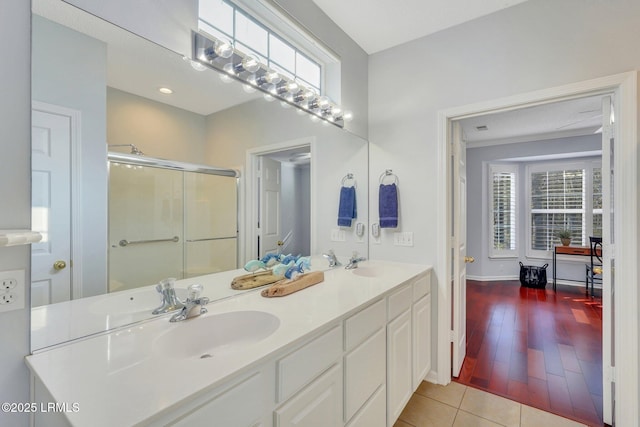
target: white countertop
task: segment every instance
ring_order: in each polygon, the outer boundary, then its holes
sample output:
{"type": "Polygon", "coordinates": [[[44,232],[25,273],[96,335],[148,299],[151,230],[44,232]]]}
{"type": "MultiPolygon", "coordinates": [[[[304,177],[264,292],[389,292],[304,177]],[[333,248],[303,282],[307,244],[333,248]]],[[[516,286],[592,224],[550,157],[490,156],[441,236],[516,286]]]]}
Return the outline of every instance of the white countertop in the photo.
{"type": "MultiPolygon", "coordinates": [[[[170,323],[166,316],[27,356],[27,364],[48,390],[56,401],[79,405],[79,411],[64,414],[73,426],[129,426],[146,421],[162,412],[178,407],[187,399],[223,383],[226,379],[256,365],[274,353],[303,339],[308,335],[348,315],[371,301],[388,293],[397,286],[426,271],[429,266],[378,261],[366,261],[359,264],[365,273],[365,268],[376,268],[379,273],[374,277],[364,277],[341,267],[325,271],[325,281],[293,294],[278,298],[264,298],[257,292],[250,292],[209,304],[207,314],[178,323],[170,323]],[[189,358],[177,358],[157,350],[157,339],[172,329],[186,326],[197,328],[200,321],[216,314],[245,310],[255,310],[273,314],[280,319],[279,328],[268,337],[252,345],[250,351],[226,351],[202,360],[197,353],[189,358]]],[[[217,285],[216,274],[198,278],[205,288],[204,295],[211,286],[217,285]]]]}

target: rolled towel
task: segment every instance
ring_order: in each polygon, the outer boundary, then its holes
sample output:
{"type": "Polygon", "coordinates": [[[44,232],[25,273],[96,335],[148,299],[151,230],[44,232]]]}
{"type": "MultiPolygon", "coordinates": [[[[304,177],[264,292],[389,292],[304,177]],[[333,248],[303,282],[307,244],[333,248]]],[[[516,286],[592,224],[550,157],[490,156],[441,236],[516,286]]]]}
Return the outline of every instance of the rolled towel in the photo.
{"type": "Polygon", "coordinates": [[[356,197],[356,192],[355,187],[351,186],[352,187],[341,187],[340,194],[337,225],[343,227],[351,227],[353,218],[354,220],[357,216],[356,197]]]}
{"type": "Polygon", "coordinates": [[[397,228],[398,224],[398,202],[397,187],[395,183],[389,185],[381,184],[379,188],[379,223],[381,228],[397,228]]]}

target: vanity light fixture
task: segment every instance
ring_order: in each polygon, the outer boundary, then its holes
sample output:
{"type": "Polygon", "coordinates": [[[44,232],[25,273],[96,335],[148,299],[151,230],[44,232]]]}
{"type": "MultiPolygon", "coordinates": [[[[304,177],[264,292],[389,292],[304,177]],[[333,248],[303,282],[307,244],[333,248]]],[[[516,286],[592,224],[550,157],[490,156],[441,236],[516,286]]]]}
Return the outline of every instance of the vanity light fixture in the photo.
{"type": "Polygon", "coordinates": [[[161,87],[157,89],[160,90],[158,91],[164,94],[172,94],[173,92],[173,90],[167,87],[161,87]]]}
{"type": "Polygon", "coordinates": [[[302,114],[308,113],[313,121],[321,120],[327,124],[333,124],[339,127],[344,127],[344,123],[351,120],[353,116],[350,112],[343,111],[339,105],[332,103],[328,97],[319,95],[314,89],[284,77],[276,71],[262,65],[257,56],[234,50],[231,42],[217,39],[211,36],[194,32],[193,47],[193,61],[221,72],[220,77],[223,82],[240,81],[245,92],[252,93],[260,89],[266,101],[280,100],[280,104],[286,108],[293,106],[297,108],[297,113],[302,114]]]}

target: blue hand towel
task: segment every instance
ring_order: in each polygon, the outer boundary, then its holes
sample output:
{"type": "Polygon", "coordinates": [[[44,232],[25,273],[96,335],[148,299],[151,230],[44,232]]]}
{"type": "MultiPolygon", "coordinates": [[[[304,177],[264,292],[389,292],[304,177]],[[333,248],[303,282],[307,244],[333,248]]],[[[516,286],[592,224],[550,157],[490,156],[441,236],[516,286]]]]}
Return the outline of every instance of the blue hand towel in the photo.
{"type": "Polygon", "coordinates": [[[379,188],[379,224],[381,228],[397,228],[398,224],[398,202],[397,187],[395,183],[389,185],[381,184],[379,188]]]}
{"type": "Polygon", "coordinates": [[[356,194],[355,187],[351,186],[352,187],[341,187],[339,205],[337,225],[343,227],[351,227],[353,218],[354,220],[357,216],[356,199],[356,194]]]}

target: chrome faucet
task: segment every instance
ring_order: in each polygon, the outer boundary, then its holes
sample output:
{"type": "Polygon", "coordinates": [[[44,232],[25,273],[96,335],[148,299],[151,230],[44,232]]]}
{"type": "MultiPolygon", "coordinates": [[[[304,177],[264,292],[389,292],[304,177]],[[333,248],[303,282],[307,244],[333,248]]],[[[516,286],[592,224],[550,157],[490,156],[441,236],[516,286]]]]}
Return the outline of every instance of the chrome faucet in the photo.
{"type": "Polygon", "coordinates": [[[177,298],[174,286],[176,278],[168,278],[160,281],[160,283],[156,285],[156,289],[162,296],[162,305],[151,312],[155,315],[166,313],[177,310],[182,309],[185,305],[177,298]]]}
{"type": "Polygon", "coordinates": [[[321,255],[327,259],[329,263],[329,267],[332,268],[343,265],[337,260],[337,258],[332,248],[326,253],[324,253],[321,255]]]}
{"type": "Polygon", "coordinates": [[[349,264],[345,266],[345,269],[349,270],[358,268],[358,263],[367,259],[363,257],[358,257],[358,253],[354,250],[352,257],[349,261],[349,264]]]}
{"type": "Polygon", "coordinates": [[[177,313],[170,318],[170,322],[176,322],[185,320],[194,317],[196,317],[207,312],[207,309],[203,306],[209,303],[209,298],[200,296],[203,288],[202,285],[195,284],[188,287],[189,292],[183,308],[177,313]]]}

